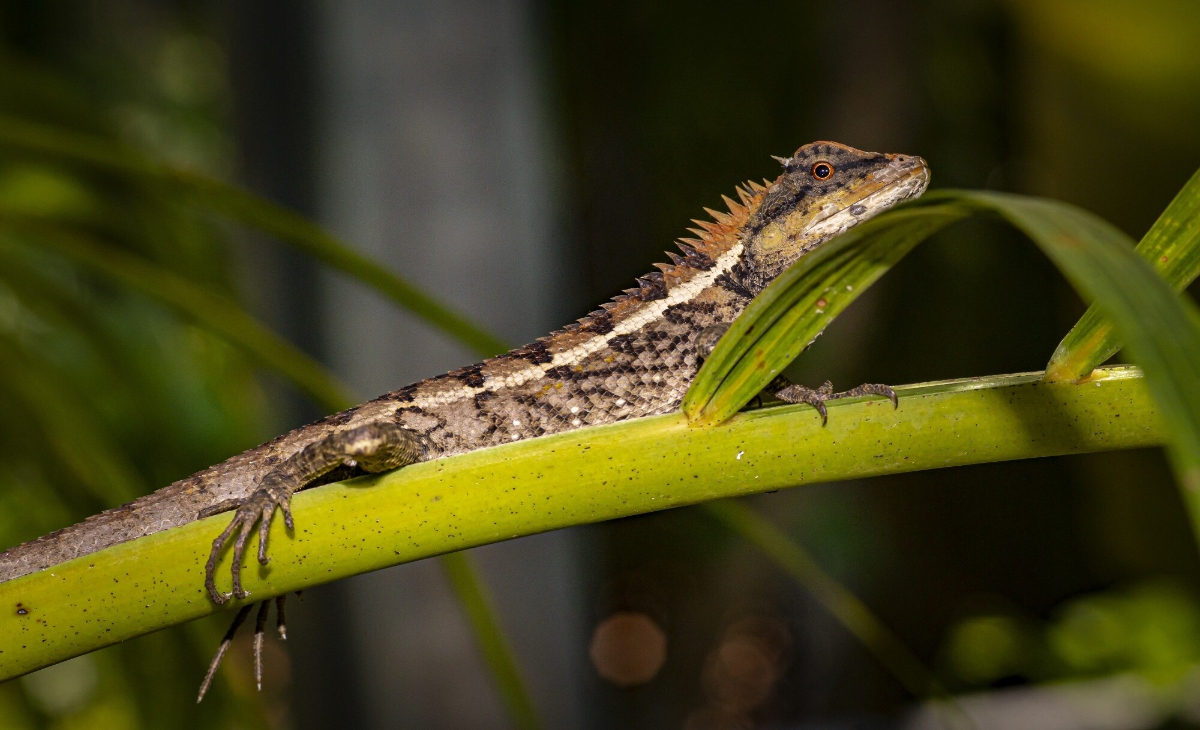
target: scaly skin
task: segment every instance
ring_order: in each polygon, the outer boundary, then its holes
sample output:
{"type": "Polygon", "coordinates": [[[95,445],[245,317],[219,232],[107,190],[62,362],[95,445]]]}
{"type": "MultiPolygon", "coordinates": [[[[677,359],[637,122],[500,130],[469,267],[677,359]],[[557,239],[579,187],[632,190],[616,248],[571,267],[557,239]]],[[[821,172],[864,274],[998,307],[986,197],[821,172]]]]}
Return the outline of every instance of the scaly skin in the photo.
{"type": "MultiPolygon", "coordinates": [[[[736,318],[756,294],[798,258],[836,234],[894,204],[924,192],[929,170],[921,158],[867,153],[826,141],[804,146],[784,162],[785,172],[766,187],[751,183],[738,191],[740,203],[726,198],[729,214],[709,211],[715,221],[697,221],[696,238],[681,241],[682,255],[669,254],[675,262],[638,280],[639,285],[566,328],[502,356],[412,385],[300,428],[139,499],[0,554],[0,580],[7,580],[227,509],[238,509],[232,522],[214,544],[207,577],[212,599],[219,603],[228,598],[216,590],[212,571],[223,545],[236,534],[234,595],[244,597],[237,579],[242,554],[256,525],[260,526],[259,560],[266,562],[266,528],[279,507],[290,526],[289,497],[296,489],[367,471],[380,471],[523,439],[677,410],[711,343],[711,333],[736,318]],[[822,180],[818,163],[830,165],[830,174],[822,180]]],[[[799,390],[798,399],[811,403],[817,391],[799,390]]]]}

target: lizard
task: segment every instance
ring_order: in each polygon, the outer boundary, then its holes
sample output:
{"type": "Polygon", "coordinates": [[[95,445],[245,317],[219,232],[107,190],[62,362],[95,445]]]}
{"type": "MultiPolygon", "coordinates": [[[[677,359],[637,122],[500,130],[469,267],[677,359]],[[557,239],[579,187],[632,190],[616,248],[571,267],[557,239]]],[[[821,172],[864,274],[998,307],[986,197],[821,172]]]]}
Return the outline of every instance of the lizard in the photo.
{"type": "MultiPolygon", "coordinates": [[[[124,542],[230,510],[235,514],[212,542],[203,581],[211,601],[218,605],[248,597],[240,578],[246,551],[257,525],[259,563],[268,563],[268,532],[277,512],[294,529],[290,500],[295,491],[366,473],[376,473],[524,439],[675,411],[704,360],[729,325],[766,286],[793,263],[834,236],[900,202],[921,195],[929,183],[929,169],[922,157],[867,152],[823,140],[802,146],[791,157],[776,157],[784,169],[775,180],[737,186],[738,201],[723,195],[728,213],[706,209],[712,220],[695,220],[694,237],[679,240],[679,251],[632,287],[571,325],[500,356],[413,384],[294,430],[150,494],[0,554],[0,581],[10,580],[124,542]],[[217,590],[216,565],[232,542],[232,592],[217,590]]],[[[812,404],[826,420],[826,400],[876,394],[899,404],[890,386],[870,384],[836,394],[828,382],[814,390],[780,377],[765,390],[783,402],[812,404]]],[[[228,646],[255,603],[241,606],[200,686],[203,697],[228,646]]],[[[255,630],[255,674],[261,689],[261,647],[269,603],[259,604],[255,630]]],[[[283,597],[276,598],[278,632],[286,639],[283,597]]]]}

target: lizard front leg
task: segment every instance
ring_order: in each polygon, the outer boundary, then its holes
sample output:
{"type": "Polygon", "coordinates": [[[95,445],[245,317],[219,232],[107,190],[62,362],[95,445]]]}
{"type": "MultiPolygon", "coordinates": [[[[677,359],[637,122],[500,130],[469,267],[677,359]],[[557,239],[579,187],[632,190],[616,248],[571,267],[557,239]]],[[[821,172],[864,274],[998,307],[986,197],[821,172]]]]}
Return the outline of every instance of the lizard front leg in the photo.
{"type": "Polygon", "coordinates": [[[779,375],[763,390],[786,403],[803,403],[814,406],[821,416],[823,427],[827,422],[827,411],[825,403],[830,400],[868,395],[876,395],[889,398],[894,408],[898,408],[898,399],[893,389],[889,386],[881,384],[864,384],[850,390],[835,393],[831,382],[827,381],[820,387],[816,389],[793,383],[785,376],[779,375]]]}
{"type": "MultiPolygon", "coordinates": [[[[851,390],[835,393],[831,382],[827,381],[820,387],[816,389],[793,383],[786,376],[778,375],[763,391],[787,403],[803,403],[811,405],[817,409],[821,416],[823,427],[827,422],[826,401],[830,400],[868,395],[876,395],[887,397],[892,403],[894,407],[898,407],[898,400],[894,391],[890,386],[879,384],[863,384],[851,390]]],[[[702,360],[709,356],[719,340],[729,329],[730,323],[718,323],[702,329],[695,338],[696,347],[702,360]]]]}
{"type": "Polygon", "coordinates": [[[267,552],[269,531],[277,509],[281,510],[288,530],[295,529],[289,500],[294,492],[341,466],[358,467],[370,473],[387,471],[417,462],[425,456],[428,446],[418,434],[390,421],[378,421],[330,434],[304,447],[278,464],[262,478],[257,489],[238,504],[232,521],[213,542],[206,566],[205,585],[212,601],[222,605],[232,596],[243,600],[247,595],[241,585],[241,569],[246,547],[255,525],[259,525],[258,561],[265,566],[269,562],[267,552]],[[232,570],[232,594],[219,593],[215,584],[215,570],[222,550],[235,533],[232,570]]]}

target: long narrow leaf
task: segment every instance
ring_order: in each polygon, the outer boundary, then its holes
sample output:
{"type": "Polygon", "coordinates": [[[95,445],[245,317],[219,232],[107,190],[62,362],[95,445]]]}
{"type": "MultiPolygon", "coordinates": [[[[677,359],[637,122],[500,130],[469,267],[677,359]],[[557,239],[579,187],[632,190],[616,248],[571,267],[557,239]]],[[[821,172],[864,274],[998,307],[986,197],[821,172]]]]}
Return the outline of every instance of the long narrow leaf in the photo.
{"type": "MultiPolygon", "coordinates": [[[[1197,171],[1180,191],[1141,240],[1136,249],[1173,288],[1183,290],[1200,275],[1200,171],[1197,171]]],[[[1084,378],[1121,348],[1122,343],[1098,306],[1093,304],[1057,347],[1046,369],[1046,380],[1051,381],[1072,381],[1084,378]]]]}
{"type": "Polygon", "coordinates": [[[738,501],[723,500],[704,503],[705,510],[733,530],[746,537],[795,579],[881,662],[911,695],[919,699],[946,696],[947,692],[928,668],[860,599],[825,572],[810,554],[767,520],[738,501]]]}
{"type": "Polygon", "coordinates": [[[516,727],[525,730],[535,730],[542,726],[531,698],[525,686],[518,666],[485,586],[467,551],[460,551],[441,556],[440,561],[465,612],[485,661],[498,685],[501,694],[516,727]]]}
{"type": "Polygon", "coordinates": [[[808,254],[768,286],[735,321],[703,365],[683,401],[682,409],[694,425],[714,425],[725,421],[745,405],[806,348],[848,305],[921,241],[946,226],[969,215],[969,210],[947,206],[936,209],[908,209],[887,214],[862,224],[808,254]]]}
{"type": "Polygon", "coordinates": [[[130,365],[112,345],[111,333],[107,332],[96,312],[63,292],[59,284],[47,276],[35,266],[30,266],[23,256],[3,255],[9,252],[7,246],[0,248],[0,282],[26,309],[59,331],[74,331],[91,346],[101,364],[108,369],[110,374],[125,373],[130,365]]]}
{"type": "Polygon", "coordinates": [[[1200,523],[1200,424],[1200,316],[1192,302],[1173,291],[1144,258],[1135,253],[1130,238],[1109,223],[1081,209],[1060,202],[991,192],[956,192],[934,197],[969,204],[982,211],[999,215],[1031,238],[1055,263],[1076,289],[1107,315],[1145,373],[1149,389],[1158,404],[1171,435],[1169,452],[1196,522],[1200,523]]]}
{"type": "Polygon", "coordinates": [[[0,339],[0,390],[9,391],[8,400],[23,403],[22,417],[29,419],[28,426],[40,430],[40,440],[54,456],[101,504],[116,505],[131,499],[144,491],[142,481],[133,467],[109,438],[82,398],[73,394],[70,385],[46,364],[34,361],[0,339]]]}
{"type": "Polygon", "coordinates": [[[684,403],[684,411],[695,424],[717,424],[732,415],[760,390],[828,323],[838,282],[870,282],[922,239],[950,223],[972,214],[1002,218],[1030,237],[1063,272],[1074,287],[1106,313],[1147,374],[1147,380],[1171,430],[1170,454],[1180,481],[1188,495],[1194,516],[1200,523],[1200,316],[1192,304],[1178,295],[1134,249],[1131,239],[1113,226],[1084,210],[1061,202],[1000,193],[965,191],[940,191],[886,213],[854,229],[806,257],[763,291],[721,341],[698,375],[684,403]]]}
{"type": "Polygon", "coordinates": [[[22,232],[32,245],[45,246],[172,307],[243,349],[264,364],[286,376],[328,410],[340,410],[354,403],[347,389],[317,363],[249,315],[237,304],[145,259],[112,247],[94,242],[84,236],[42,224],[9,217],[0,217],[0,225],[22,232]]]}
{"type": "Polygon", "coordinates": [[[370,286],[400,306],[484,356],[491,356],[507,350],[505,344],[437,300],[335,238],[302,216],[236,187],[195,173],[159,165],[132,149],[109,140],[0,115],[0,146],[22,153],[45,155],[169,185],[185,193],[198,205],[275,236],[330,266],[370,286]]]}
{"type": "Polygon", "coordinates": [[[371,259],[359,253],[304,217],[236,187],[189,172],[175,170],[163,173],[193,195],[198,204],[285,241],[316,259],[366,285],[390,299],[394,303],[464,344],[480,356],[487,357],[503,353],[509,349],[505,343],[415,286],[405,281],[371,259]]]}

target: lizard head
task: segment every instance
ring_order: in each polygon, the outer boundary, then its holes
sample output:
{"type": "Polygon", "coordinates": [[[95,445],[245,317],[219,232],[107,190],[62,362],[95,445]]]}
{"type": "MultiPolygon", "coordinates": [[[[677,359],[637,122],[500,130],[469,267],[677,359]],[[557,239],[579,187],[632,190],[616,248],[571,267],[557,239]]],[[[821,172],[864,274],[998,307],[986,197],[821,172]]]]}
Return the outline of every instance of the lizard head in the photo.
{"type": "Polygon", "coordinates": [[[921,195],[929,183],[929,168],[921,157],[866,152],[836,143],[821,141],[802,146],[791,158],[778,158],[786,170],[769,187],[761,205],[747,223],[744,259],[754,276],[764,283],[770,281],[801,256],[835,235],[900,202],[921,195]]]}

